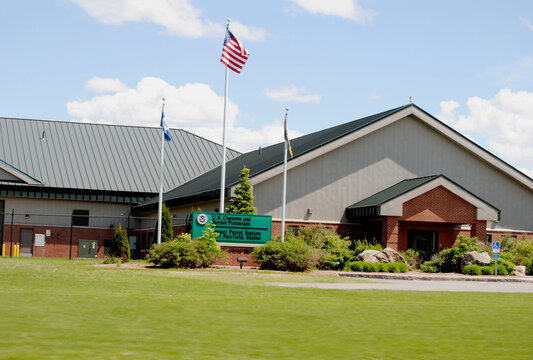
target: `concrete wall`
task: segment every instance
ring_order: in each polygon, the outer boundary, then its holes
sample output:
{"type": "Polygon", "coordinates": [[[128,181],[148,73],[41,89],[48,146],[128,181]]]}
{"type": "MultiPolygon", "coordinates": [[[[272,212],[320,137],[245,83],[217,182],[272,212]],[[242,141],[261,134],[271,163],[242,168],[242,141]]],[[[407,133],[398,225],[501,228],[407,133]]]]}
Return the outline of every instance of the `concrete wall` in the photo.
{"type": "MultiPolygon", "coordinates": [[[[494,227],[522,230],[533,230],[533,191],[513,179],[437,132],[414,117],[407,117],[379,130],[288,171],[286,219],[313,221],[335,221],[345,222],[344,211],[346,207],[390,186],[404,179],[437,174],[443,174],[495,207],[501,210],[501,222],[494,227]],[[307,209],[312,209],[312,214],[307,214],[307,209]]],[[[255,205],[261,214],[268,214],[276,218],[281,218],[282,174],[254,185],[255,205]]]]}

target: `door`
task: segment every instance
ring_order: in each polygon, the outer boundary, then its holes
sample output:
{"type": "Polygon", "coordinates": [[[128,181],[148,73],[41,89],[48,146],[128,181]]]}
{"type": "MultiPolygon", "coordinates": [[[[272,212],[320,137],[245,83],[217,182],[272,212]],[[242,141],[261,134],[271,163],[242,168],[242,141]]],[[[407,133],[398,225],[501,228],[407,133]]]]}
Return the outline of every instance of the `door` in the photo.
{"type": "Polygon", "coordinates": [[[430,259],[432,255],[438,252],[438,231],[428,230],[408,230],[408,248],[413,249],[418,252],[421,257],[426,261],[430,259]]]}
{"type": "Polygon", "coordinates": [[[97,253],[98,249],[97,242],[96,240],[79,240],[78,245],[78,258],[97,258],[97,253]]]}
{"type": "Polygon", "coordinates": [[[33,254],[33,233],[34,235],[33,229],[28,229],[22,228],[20,231],[20,256],[31,257],[33,254]]]}

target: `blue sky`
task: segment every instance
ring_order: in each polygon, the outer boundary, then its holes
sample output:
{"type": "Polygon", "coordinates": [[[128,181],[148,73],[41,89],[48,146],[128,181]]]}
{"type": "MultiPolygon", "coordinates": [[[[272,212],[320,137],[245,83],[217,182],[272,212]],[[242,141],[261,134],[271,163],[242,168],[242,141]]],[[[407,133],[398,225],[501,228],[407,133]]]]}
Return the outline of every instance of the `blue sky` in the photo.
{"type": "Polygon", "coordinates": [[[0,1],[0,116],[152,126],[159,125],[161,98],[166,97],[166,115],[170,127],[183,128],[220,143],[224,89],[224,67],[220,61],[226,18],[232,18],[230,29],[252,54],[241,74],[229,73],[228,145],[242,151],[281,141],[284,108],[289,107],[290,136],[294,137],[406,104],[412,95],[413,102],[529,175],[533,177],[533,1],[481,1],[273,0],[267,1],[113,0],[0,1]]]}

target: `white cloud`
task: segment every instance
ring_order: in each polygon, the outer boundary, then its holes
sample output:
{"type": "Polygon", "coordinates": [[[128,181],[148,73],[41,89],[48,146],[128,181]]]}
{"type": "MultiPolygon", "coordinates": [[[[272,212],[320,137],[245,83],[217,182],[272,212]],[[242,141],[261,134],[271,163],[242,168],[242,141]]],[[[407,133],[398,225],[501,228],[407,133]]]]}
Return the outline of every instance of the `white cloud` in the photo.
{"type": "Polygon", "coordinates": [[[523,23],[532,31],[533,31],[533,24],[527,19],[523,17],[520,17],[520,19],[522,22],[523,23]]]}
{"type": "Polygon", "coordinates": [[[453,100],[441,102],[441,110],[437,117],[466,135],[478,139],[485,139],[485,146],[506,161],[521,169],[527,174],[533,172],[533,93],[525,91],[514,92],[509,89],[501,89],[492,99],[485,99],[478,97],[472,97],[467,100],[469,114],[457,116],[456,112],[460,104],[453,100]]]}
{"type": "Polygon", "coordinates": [[[102,78],[96,76],[87,81],[85,87],[86,91],[97,93],[120,92],[125,91],[129,88],[124,84],[117,78],[102,78]]]}
{"type": "Polygon", "coordinates": [[[267,97],[276,101],[283,102],[299,102],[301,103],[318,102],[321,100],[321,96],[314,94],[307,94],[307,90],[304,86],[299,87],[294,85],[290,85],[279,89],[265,89],[264,92],[267,97]]]}
{"type": "MultiPolygon", "coordinates": [[[[152,23],[164,27],[166,34],[190,38],[211,37],[223,38],[225,25],[202,18],[202,11],[191,4],[193,0],[126,0],[69,0],[81,7],[92,17],[105,24],[121,24],[129,22],[146,23],[152,23]]],[[[268,33],[263,29],[253,26],[249,27],[238,23],[232,23],[232,31],[240,40],[255,41],[264,41],[268,33]]]]}
{"type": "MultiPolygon", "coordinates": [[[[136,87],[118,91],[112,94],[94,96],[89,100],[68,102],[66,106],[68,113],[79,121],[102,123],[147,126],[159,126],[160,120],[162,97],[166,98],[165,116],[168,124],[171,128],[178,128],[186,130],[221,144],[222,138],[223,96],[216,94],[207,84],[197,83],[189,83],[179,87],[174,86],[159,78],[145,77],[139,81],[136,87]]],[[[239,106],[229,100],[226,123],[227,141],[228,146],[240,151],[245,151],[283,141],[283,127],[282,120],[264,126],[258,130],[254,130],[238,126],[236,119],[239,113],[239,106]]],[[[299,132],[291,131],[290,136],[300,136],[299,132]]]]}
{"type": "Polygon", "coordinates": [[[357,0],[330,0],[326,1],[322,0],[289,0],[305,10],[314,14],[321,14],[325,15],[338,16],[343,18],[361,23],[369,22],[378,14],[374,11],[369,9],[364,9],[359,5],[357,0]]]}

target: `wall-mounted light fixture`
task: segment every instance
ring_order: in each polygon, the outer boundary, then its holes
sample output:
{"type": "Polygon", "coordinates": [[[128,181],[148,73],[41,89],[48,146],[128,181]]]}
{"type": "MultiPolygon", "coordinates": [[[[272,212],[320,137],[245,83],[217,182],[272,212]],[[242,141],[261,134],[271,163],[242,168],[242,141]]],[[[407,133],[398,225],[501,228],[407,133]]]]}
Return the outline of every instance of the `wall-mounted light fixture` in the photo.
{"type": "Polygon", "coordinates": [[[27,221],[30,217],[30,215],[28,214],[27,215],[26,213],[25,218],[27,221]]]}
{"type": "Polygon", "coordinates": [[[314,214],[313,213],[313,209],[312,208],[308,208],[307,210],[307,214],[310,215],[314,214]]]}

